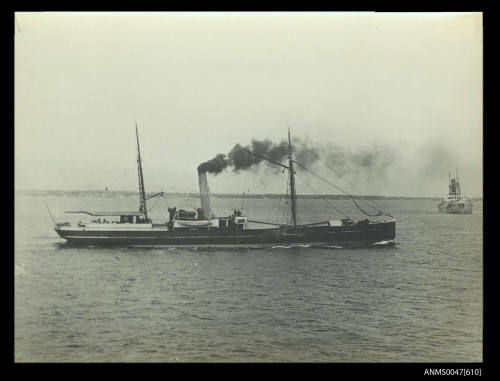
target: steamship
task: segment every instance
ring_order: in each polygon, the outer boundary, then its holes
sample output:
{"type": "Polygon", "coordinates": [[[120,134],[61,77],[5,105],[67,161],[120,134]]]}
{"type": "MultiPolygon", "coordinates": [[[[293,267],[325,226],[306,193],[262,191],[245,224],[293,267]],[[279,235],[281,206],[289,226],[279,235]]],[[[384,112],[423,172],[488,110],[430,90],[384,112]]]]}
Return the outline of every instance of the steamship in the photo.
{"type": "Polygon", "coordinates": [[[455,178],[451,178],[451,174],[449,172],[449,190],[448,194],[441,199],[437,205],[439,211],[443,213],[458,214],[471,214],[472,212],[473,204],[471,199],[462,197],[461,195],[460,184],[458,180],[458,171],[456,171],[455,178]]]}
{"type": "Polygon", "coordinates": [[[55,231],[71,245],[98,246],[104,245],[115,246],[177,246],[260,245],[293,245],[314,244],[345,247],[354,247],[394,243],[396,226],[394,217],[378,209],[377,216],[384,215],[390,218],[383,221],[375,221],[367,219],[355,221],[350,218],[305,224],[297,223],[297,197],[295,188],[294,165],[302,166],[293,159],[290,132],[288,130],[288,156],[285,164],[263,157],[272,164],[285,168],[289,174],[289,200],[291,220],[286,224],[250,220],[238,210],[227,216],[217,216],[211,213],[210,197],[206,171],[201,164],[198,168],[198,173],[201,207],[194,211],[168,208],[168,220],[162,223],[154,223],[148,215],[147,200],[153,197],[161,196],[162,192],[147,197],[145,190],[137,126],[136,122],[138,180],[139,184],[139,211],[96,212],[81,210],[65,212],[85,214],[99,218],[89,223],[79,222],[75,224],[65,222],[55,223],[55,231]],[[269,226],[265,228],[251,228],[251,223],[269,226]],[[101,217],[114,218],[112,223],[100,220],[101,217]]]}

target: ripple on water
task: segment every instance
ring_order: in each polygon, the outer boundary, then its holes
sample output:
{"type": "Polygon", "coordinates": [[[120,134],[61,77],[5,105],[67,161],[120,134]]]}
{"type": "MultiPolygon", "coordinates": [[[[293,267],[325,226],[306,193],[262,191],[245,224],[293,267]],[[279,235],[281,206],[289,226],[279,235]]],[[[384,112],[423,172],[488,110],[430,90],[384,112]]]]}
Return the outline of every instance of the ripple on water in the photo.
{"type": "MultiPolygon", "coordinates": [[[[218,362],[258,361],[376,362],[383,361],[425,362],[473,362],[482,360],[482,215],[471,215],[466,229],[459,219],[433,213],[435,205],[427,200],[384,200],[398,220],[398,241],[396,246],[358,249],[304,245],[280,245],[276,247],[220,248],[216,247],[132,249],[72,248],[54,243],[58,240],[47,233],[46,215],[38,215],[35,201],[26,200],[24,214],[32,221],[30,230],[21,225],[16,231],[15,298],[15,361],[141,361],[182,362],[199,361],[218,362]],[[455,242],[456,231],[462,231],[462,243],[455,242]]],[[[303,200],[304,213],[322,217],[326,210],[315,200],[303,200]]],[[[79,198],[53,199],[66,208],[78,207],[79,198]]],[[[257,212],[267,213],[269,200],[256,198],[257,212]]],[[[236,199],[220,199],[228,208],[236,199]]],[[[106,203],[95,198],[95,210],[106,203]]],[[[136,201],[125,197],[124,202],[136,201]]]]}

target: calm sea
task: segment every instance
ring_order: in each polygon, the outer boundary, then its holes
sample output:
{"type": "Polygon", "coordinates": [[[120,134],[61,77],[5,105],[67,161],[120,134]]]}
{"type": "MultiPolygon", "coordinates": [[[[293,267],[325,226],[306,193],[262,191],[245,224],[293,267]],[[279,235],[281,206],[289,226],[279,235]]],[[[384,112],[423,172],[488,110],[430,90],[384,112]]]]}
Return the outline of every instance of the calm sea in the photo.
{"type": "MultiPolygon", "coordinates": [[[[82,215],[65,215],[63,211],[73,209],[104,210],[137,209],[139,201],[134,197],[65,197],[16,195],[15,211],[15,361],[21,362],[482,362],[483,282],[483,202],[475,201],[472,215],[439,214],[434,200],[380,200],[376,204],[397,218],[397,246],[368,249],[324,249],[308,247],[228,248],[114,248],[68,248],[56,234],[45,203],[59,221],[85,219],[82,215]]],[[[241,206],[254,218],[281,222],[288,207],[283,200],[269,199],[213,198],[214,209],[224,215],[241,206]]],[[[325,201],[299,199],[300,215],[303,222],[341,217],[325,201]]],[[[150,201],[154,218],[165,220],[168,206],[191,208],[199,205],[199,199],[174,196],[150,201]]],[[[333,201],[341,210],[358,218],[350,201],[333,201]]]]}

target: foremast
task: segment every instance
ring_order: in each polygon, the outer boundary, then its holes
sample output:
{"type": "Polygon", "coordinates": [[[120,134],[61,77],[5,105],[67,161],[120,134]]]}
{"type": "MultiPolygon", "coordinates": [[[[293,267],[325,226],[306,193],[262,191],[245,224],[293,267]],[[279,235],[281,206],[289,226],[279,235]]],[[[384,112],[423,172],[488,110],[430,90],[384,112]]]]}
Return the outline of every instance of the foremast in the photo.
{"type": "Polygon", "coordinates": [[[140,153],[140,147],[139,143],[138,132],[137,121],[135,121],[136,132],[137,146],[137,158],[138,172],[139,190],[140,196],[139,194],[140,202],[139,211],[143,213],[145,219],[148,220],[145,189],[143,176],[141,156],[140,153]]]}

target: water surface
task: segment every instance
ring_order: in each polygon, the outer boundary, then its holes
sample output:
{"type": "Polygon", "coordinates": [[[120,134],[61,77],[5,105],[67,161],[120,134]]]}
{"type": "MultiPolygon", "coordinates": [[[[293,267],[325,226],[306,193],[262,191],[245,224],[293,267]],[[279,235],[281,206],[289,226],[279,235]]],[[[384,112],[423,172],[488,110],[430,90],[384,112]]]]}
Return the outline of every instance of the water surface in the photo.
{"type": "MultiPolygon", "coordinates": [[[[225,248],[107,248],[73,248],[66,246],[53,230],[52,222],[44,204],[48,205],[57,220],[84,220],[84,216],[63,214],[67,209],[137,209],[137,198],[28,196],[17,195],[15,210],[15,360],[19,362],[399,362],[482,362],[483,258],[482,201],[475,201],[473,215],[439,215],[434,200],[383,200],[375,202],[397,218],[397,246],[372,249],[329,249],[309,247],[225,248]]],[[[224,215],[243,205],[254,219],[283,222],[288,206],[278,199],[253,199],[213,198],[214,208],[224,215]]],[[[299,199],[300,220],[307,222],[332,218],[332,211],[324,201],[299,199]]],[[[195,198],[167,197],[168,206],[196,207],[200,201],[195,198]]],[[[152,217],[164,220],[168,214],[160,198],[152,217]]],[[[352,214],[356,213],[350,201],[335,201],[336,205],[352,214]]]]}

